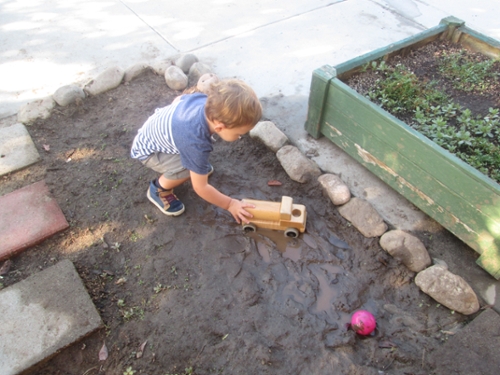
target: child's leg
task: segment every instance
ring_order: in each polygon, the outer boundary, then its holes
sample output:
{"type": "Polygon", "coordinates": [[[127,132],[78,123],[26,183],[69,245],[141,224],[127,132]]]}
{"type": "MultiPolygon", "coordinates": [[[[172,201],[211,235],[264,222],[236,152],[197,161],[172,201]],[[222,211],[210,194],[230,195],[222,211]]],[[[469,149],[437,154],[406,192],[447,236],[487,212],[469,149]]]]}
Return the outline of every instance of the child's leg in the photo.
{"type": "Polygon", "coordinates": [[[147,194],[148,199],[159,208],[162,213],[171,216],[177,216],[183,213],[185,209],[183,204],[173,192],[173,189],[189,179],[189,171],[183,168],[179,155],[173,155],[158,153],[149,157],[143,164],[157,172],[163,174],[157,179],[151,181],[147,194]]]}
{"type": "Polygon", "coordinates": [[[165,175],[161,175],[158,179],[159,186],[166,190],[171,190],[180,185],[190,179],[188,178],[190,177],[178,179],[168,179],[165,175]]]}

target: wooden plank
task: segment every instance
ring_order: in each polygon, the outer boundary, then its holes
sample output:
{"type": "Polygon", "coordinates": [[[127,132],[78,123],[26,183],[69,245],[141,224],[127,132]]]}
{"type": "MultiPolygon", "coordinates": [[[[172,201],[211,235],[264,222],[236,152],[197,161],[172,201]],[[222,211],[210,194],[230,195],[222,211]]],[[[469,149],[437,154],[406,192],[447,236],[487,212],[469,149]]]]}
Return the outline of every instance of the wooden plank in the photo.
{"type": "Polygon", "coordinates": [[[328,65],[322,67],[313,71],[310,92],[307,117],[305,125],[305,129],[309,134],[315,138],[321,137],[320,128],[323,113],[323,109],[330,85],[329,86],[330,80],[336,76],[336,72],[334,68],[328,65]]]}
{"type": "Polygon", "coordinates": [[[387,59],[394,55],[403,55],[414,49],[418,48],[438,38],[446,31],[448,26],[445,24],[441,24],[420,33],[384,47],[365,54],[335,66],[338,78],[345,79],[362,69],[364,65],[372,61],[380,59],[387,59]]]}
{"type": "Polygon", "coordinates": [[[500,59],[500,41],[486,36],[482,34],[463,26],[454,31],[456,35],[453,36],[453,40],[470,50],[481,53],[491,58],[496,59],[500,59]]]}
{"type": "MultiPolygon", "coordinates": [[[[455,191],[465,198],[470,194],[481,194],[474,203],[480,206],[485,205],[500,205],[500,200],[484,200],[484,196],[500,196],[500,185],[468,165],[378,106],[367,99],[336,78],[331,83],[332,87],[325,106],[325,115],[338,112],[344,113],[351,122],[350,126],[339,124],[344,132],[358,132],[362,135],[370,134],[384,140],[390,148],[397,150],[411,160],[417,160],[419,165],[428,165],[428,173],[444,184],[458,185],[467,177],[470,184],[466,186],[457,186],[455,191]],[[436,160],[444,164],[442,170],[436,169],[436,160]],[[481,189],[472,191],[466,189],[481,189]],[[425,146],[425,153],[421,148],[425,146]],[[460,191],[465,188],[465,192],[460,191]]],[[[386,148],[380,151],[385,152],[386,148]]]]}
{"type": "MultiPolygon", "coordinates": [[[[496,234],[500,236],[500,212],[495,211],[495,207],[500,207],[500,186],[491,180],[410,128],[369,101],[353,98],[341,89],[331,88],[333,98],[327,102],[333,105],[327,105],[322,133],[329,133],[330,138],[340,133],[355,141],[363,149],[368,149],[372,155],[412,184],[419,185],[422,191],[431,195],[445,207],[453,207],[452,212],[466,216],[470,222],[474,217],[480,224],[487,218],[491,226],[499,228],[496,234]],[[472,214],[479,212],[480,216],[472,214]]],[[[353,90],[345,86],[346,90],[353,90]]]]}
{"type": "MultiPolygon", "coordinates": [[[[473,222],[477,225],[483,225],[485,216],[492,222],[500,225],[500,218],[490,216],[491,213],[483,212],[482,208],[496,205],[485,205],[483,197],[477,197],[475,193],[467,193],[475,190],[476,185],[467,181],[463,181],[462,186],[467,185],[472,186],[472,190],[461,189],[457,192],[456,185],[447,183],[429,173],[425,168],[430,166],[423,166],[415,162],[405,154],[406,149],[398,150],[390,147],[383,139],[375,136],[351,131],[356,125],[349,126],[349,132],[341,128],[342,136],[338,135],[338,127],[333,127],[328,120],[332,118],[337,124],[342,121],[347,124],[347,120],[342,113],[336,112],[335,116],[329,116],[321,132],[330,139],[347,137],[355,142],[359,146],[357,151],[362,158],[365,151],[369,149],[370,156],[365,157],[374,158],[373,162],[380,163],[391,170],[395,178],[404,178],[405,182],[415,186],[419,186],[421,193],[427,195],[428,205],[436,202],[457,215],[464,215],[468,222],[473,222]],[[476,204],[479,200],[482,204],[476,204]]],[[[434,167],[436,172],[444,169],[444,163],[436,161],[434,167]]],[[[496,196],[497,199],[500,203],[500,197],[496,196]]]]}
{"type": "Polygon", "coordinates": [[[500,279],[500,241],[496,240],[496,246],[491,247],[481,254],[481,255],[476,262],[477,264],[487,271],[494,277],[498,280],[500,279]]]}

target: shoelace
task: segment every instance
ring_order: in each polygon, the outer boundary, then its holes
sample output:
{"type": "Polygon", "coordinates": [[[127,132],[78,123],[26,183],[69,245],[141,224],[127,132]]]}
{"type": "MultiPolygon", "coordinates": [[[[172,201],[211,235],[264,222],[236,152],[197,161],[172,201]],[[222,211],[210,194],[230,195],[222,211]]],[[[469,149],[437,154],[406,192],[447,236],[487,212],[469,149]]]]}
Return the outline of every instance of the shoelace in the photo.
{"type": "Polygon", "coordinates": [[[163,192],[159,191],[158,193],[160,198],[162,201],[168,203],[170,206],[170,204],[178,199],[175,194],[171,193],[165,194],[167,192],[163,192]]]}

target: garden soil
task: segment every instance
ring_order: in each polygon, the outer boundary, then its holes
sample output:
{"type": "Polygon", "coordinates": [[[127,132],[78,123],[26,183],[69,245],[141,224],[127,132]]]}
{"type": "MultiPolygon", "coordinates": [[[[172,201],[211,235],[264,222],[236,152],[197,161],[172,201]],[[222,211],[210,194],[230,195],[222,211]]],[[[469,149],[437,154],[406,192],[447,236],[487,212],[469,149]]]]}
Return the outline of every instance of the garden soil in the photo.
{"type": "MultiPolygon", "coordinates": [[[[215,142],[211,162],[216,167],[209,183],[232,197],[280,201],[284,194],[307,206],[307,232],[296,239],[285,238],[281,232],[259,231],[246,235],[228,212],[210,205],[195,194],[189,182],[175,191],[186,206],[186,213],[175,218],[165,216],[145,198],[148,185],[156,174],[129,157],[130,146],[137,131],[156,108],[167,105],[180,93],[168,89],[162,77],[148,72],[130,83],[67,107],[58,107],[49,119],[37,122],[28,128],[43,160],[37,164],[1,179],[0,194],[5,194],[34,182],[44,179],[68,220],[70,228],[13,258],[11,268],[1,281],[7,287],[66,258],[73,262],[105,324],[103,329],[64,350],[27,374],[66,375],[185,374],[431,374],[435,365],[430,354],[472,318],[452,313],[421,292],[413,281],[415,275],[381,249],[376,238],[365,238],[340,215],[334,205],[324,196],[316,181],[304,184],[292,181],[283,170],[274,153],[248,136],[234,143],[215,142]],[[348,326],[351,314],[358,309],[367,309],[377,317],[378,326],[373,336],[357,336],[348,326]],[[282,186],[267,186],[270,180],[279,180],[282,186]]],[[[464,245],[446,231],[438,234],[417,233],[433,256],[443,257],[464,245]]]]}

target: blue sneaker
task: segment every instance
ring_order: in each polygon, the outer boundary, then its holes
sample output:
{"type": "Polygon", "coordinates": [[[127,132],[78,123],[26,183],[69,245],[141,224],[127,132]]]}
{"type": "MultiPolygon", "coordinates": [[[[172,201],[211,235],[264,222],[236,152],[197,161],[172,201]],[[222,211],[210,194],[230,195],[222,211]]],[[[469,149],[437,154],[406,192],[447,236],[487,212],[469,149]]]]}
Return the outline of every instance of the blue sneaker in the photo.
{"type": "Polygon", "coordinates": [[[165,190],[156,186],[155,181],[151,181],[147,194],[148,199],[159,208],[161,212],[169,216],[176,216],[180,215],[185,211],[185,207],[183,204],[176,196],[173,192],[173,190],[165,190]]]}

